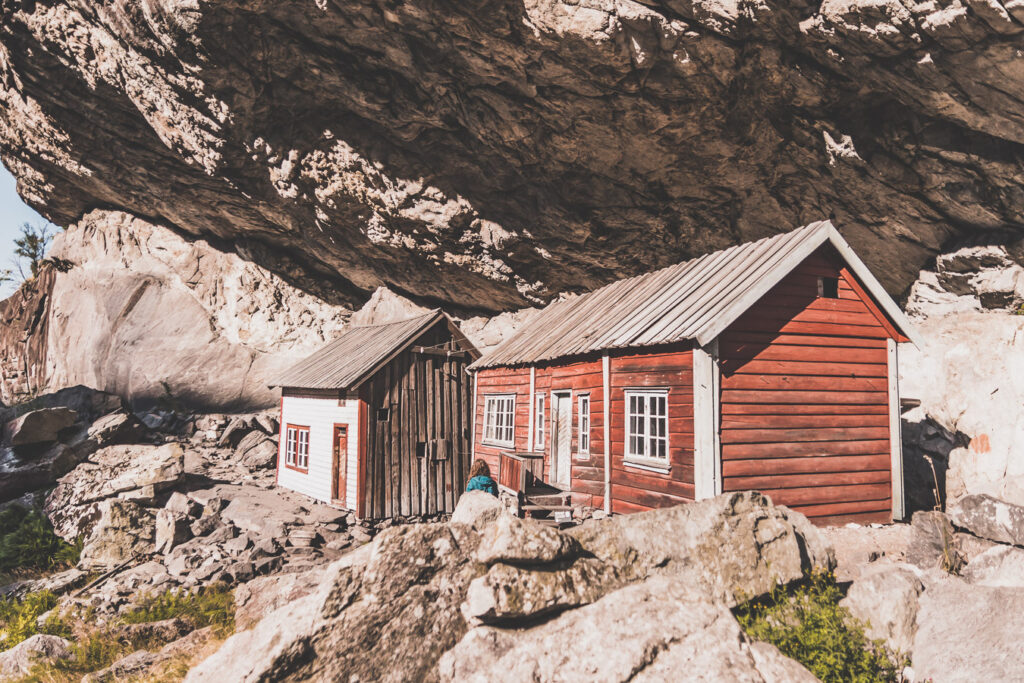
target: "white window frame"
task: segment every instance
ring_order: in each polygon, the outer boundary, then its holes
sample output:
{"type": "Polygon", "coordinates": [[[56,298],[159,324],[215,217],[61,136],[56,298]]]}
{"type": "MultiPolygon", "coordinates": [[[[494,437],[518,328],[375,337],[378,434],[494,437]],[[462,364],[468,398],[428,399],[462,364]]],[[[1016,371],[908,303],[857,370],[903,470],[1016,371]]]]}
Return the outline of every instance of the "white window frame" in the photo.
{"type": "Polygon", "coordinates": [[[591,406],[589,393],[579,393],[577,397],[577,453],[580,455],[589,455],[590,451],[591,433],[591,406]],[[584,405],[587,407],[584,412],[584,405]]]}
{"type": "Polygon", "coordinates": [[[666,470],[670,467],[670,445],[668,403],[668,389],[632,389],[624,391],[625,433],[625,442],[624,446],[625,462],[666,470]],[[652,409],[652,401],[662,401],[664,405],[664,415],[654,415],[652,409]],[[631,413],[632,398],[642,400],[641,412],[631,413]],[[632,417],[638,417],[643,431],[634,433],[635,423],[632,417]],[[658,452],[657,444],[663,444],[664,455],[652,454],[652,451],[658,452]],[[652,429],[655,419],[662,423],[662,429],[656,430],[652,429]],[[639,442],[644,445],[639,453],[635,447],[639,442]],[[655,434],[655,432],[660,430],[661,434],[655,434]]]}
{"type": "Polygon", "coordinates": [[[484,425],[482,443],[489,445],[506,448],[514,447],[515,431],[516,394],[486,394],[484,398],[484,425]],[[504,402],[509,402],[509,411],[501,410],[500,415],[507,417],[507,423],[503,420],[499,420],[498,405],[504,402]],[[508,435],[507,439],[501,438],[508,435]]]}
{"type": "Polygon", "coordinates": [[[307,426],[286,424],[285,459],[286,466],[304,471],[308,471],[310,428],[307,426]]]}
{"type": "Polygon", "coordinates": [[[538,392],[535,395],[534,403],[535,411],[534,425],[535,423],[534,438],[534,449],[539,450],[543,449],[545,445],[546,419],[545,415],[546,399],[546,394],[538,392]]]}

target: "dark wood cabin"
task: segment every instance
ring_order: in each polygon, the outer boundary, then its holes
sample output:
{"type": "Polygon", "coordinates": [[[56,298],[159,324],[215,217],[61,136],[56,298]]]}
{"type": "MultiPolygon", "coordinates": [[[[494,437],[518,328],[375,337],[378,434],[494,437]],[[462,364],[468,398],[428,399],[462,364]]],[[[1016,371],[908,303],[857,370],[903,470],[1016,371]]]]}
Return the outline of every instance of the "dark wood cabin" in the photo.
{"type": "Polygon", "coordinates": [[[480,355],[448,316],[439,310],[394,323],[350,327],[336,340],[286,371],[274,385],[281,387],[281,433],[277,473],[278,484],[331,504],[354,510],[359,518],[378,518],[451,512],[466,483],[470,463],[472,402],[471,379],[465,368],[480,355]]]}
{"type": "Polygon", "coordinates": [[[902,312],[828,221],[714,253],[550,305],[509,339],[470,367],[475,375],[474,455],[488,461],[503,488],[525,494],[553,490],[566,492],[576,502],[616,512],[633,512],[706,498],[723,492],[755,489],[821,523],[884,522],[904,516],[896,344],[914,335],[902,312]]]}

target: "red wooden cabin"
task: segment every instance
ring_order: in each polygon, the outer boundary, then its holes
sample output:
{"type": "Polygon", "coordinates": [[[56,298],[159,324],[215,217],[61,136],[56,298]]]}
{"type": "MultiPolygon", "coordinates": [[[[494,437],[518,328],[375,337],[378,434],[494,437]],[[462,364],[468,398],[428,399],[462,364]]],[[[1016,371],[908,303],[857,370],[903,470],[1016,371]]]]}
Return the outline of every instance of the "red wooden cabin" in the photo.
{"type": "Polygon", "coordinates": [[[909,341],[914,334],[903,313],[828,221],[731,248],[552,304],[504,343],[469,367],[475,374],[474,456],[487,460],[504,487],[518,491],[536,481],[570,493],[574,501],[625,513],[672,505],[738,490],[756,489],[822,524],[887,521],[904,516],[896,342],[909,341]]]}

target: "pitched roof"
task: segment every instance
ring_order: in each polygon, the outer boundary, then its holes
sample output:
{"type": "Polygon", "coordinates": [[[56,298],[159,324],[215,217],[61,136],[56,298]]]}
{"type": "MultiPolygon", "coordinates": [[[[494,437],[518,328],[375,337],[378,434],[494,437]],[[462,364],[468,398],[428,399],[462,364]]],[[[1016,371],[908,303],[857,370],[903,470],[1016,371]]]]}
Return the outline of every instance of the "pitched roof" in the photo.
{"type": "Polygon", "coordinates": [[[916,343],[916,335],[903,313],[829,221],[819,221],[789,232],[732,247],[633,278],[618,281],[590,293],[551,304],[521,330],[471,366],[475,368],[534,363],[610,349],[651,346],[694,339],[700,345],[708,344],[821,245],[829,242],[900,331],[916,343]]]}
{"type": "Polygon", "coordinates": [[[438,321],[446,320],[457,337],[475,354],[475,349],[468,343],[448,316],[438,308],[425,314],[391,323],[350,327],[333,341],[303,360],[286,370],[271,386],[306,389],[353,389],[371,376],[381,367],[404,349],[438,321]]]}

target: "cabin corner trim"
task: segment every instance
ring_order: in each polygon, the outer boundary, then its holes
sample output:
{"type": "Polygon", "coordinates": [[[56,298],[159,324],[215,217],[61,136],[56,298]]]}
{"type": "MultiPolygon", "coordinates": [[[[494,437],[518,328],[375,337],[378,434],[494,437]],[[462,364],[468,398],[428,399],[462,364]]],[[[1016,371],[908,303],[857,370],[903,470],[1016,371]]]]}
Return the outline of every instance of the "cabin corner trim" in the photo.
{"type": "Polygon", "coordinates": [[[905,518],[904,484],[902,443],[898,369],[898,346],[896,341],[890,338],[887,343],[888,390],[891,464],[892,506],[892,520],[901,520],[905,518]]]}
{"type": "Polygon", "coordinates": [[[693,351],[694,471],[694,499],[699,500],[714,497],[722,492],[720,426],[720,371],[718,353],[718,339],[703,346],[695,345],[693,351]]]}

